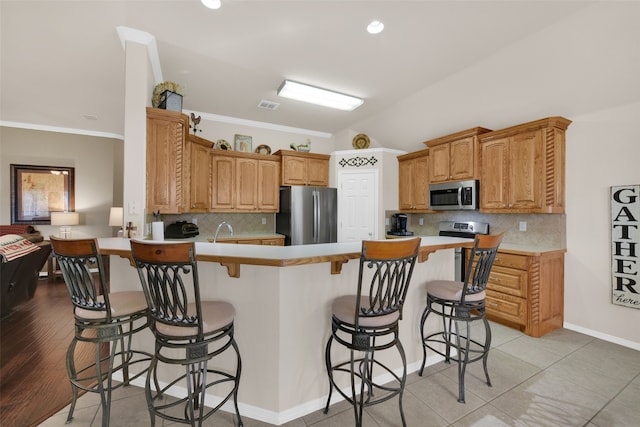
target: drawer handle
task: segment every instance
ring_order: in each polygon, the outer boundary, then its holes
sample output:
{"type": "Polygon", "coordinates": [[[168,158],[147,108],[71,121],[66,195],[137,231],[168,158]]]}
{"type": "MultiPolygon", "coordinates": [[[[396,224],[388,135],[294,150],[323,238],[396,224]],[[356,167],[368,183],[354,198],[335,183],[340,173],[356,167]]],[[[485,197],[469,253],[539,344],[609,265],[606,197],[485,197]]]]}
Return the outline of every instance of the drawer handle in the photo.
{"type": "Polygon", "coordinates": [[[500,305],[497,303],[489,302],[485,303],[489,306],[493,307],[497,307],[500,305]]]}

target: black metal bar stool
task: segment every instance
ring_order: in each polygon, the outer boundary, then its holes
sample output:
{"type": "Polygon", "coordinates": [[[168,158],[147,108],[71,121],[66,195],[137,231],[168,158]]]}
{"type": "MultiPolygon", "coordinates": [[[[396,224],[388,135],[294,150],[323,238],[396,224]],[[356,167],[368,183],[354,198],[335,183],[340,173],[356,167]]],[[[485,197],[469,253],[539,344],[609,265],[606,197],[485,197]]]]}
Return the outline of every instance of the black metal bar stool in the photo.
{"type": "Polygon", "coordinates": [[[487,385],[491,386],[487,365],[487,361],[491,343],[491,329],[485,314],[485,290],[497,251],[503,237],[502,233],[497,235],[476,235],[474,244],[467,267],[464,282],[444,280],[431,281],[425,285],[427,290],[426,307],[421,317],[420,327],[423,349],[423,360],[419,373],[421,377],[427,360],[427,348],[444,357],[446,363],[457,362],[459,389],[458,402],[465,403],[464,378],[467,364],[482,359],[487,385]],[[431,313],[442,317],[442,329],[425,336],[425,323],[431,313]],[[483,343],[471,336],[471,323],[482,320],[485,330],[483,343]],[[465,323],[465,331],[460,331],[459,322],[465,323]],[[455,354],[451,351],[455,348],[455,354]]]}
{"type": "Polygon", "coordinates": [[[149,326],[148,310],[144,294],[139,291],[108,293],[105,271],[96,239],[61,239],[51,236],[50,240],[74,307],[75,333],[67,351],[66,363],[73,394],[67,422],[72,420],[79,390],[99,393],[102,409],[102,426],[109,426],[111,395],[113,390],[122,386],[127,386],[133,380],[146,373],[152,355],[147,352],[131,349],[131,337],[149,326]],[[91,343],[95,345],[96,359],[90,365],[77,368],[74,355],[78,342],[91,343]],[[112,374],[122,370],[123,382],[113,385],[112,374]],[[134,373],[130,372],[134,366],[140,369],[134,373]]]}
{"type": "Polygon", "coordinates": [[[155,416],[175,422],[193,425],[200,425],[232,397],[239,426],[243,426],[238,407],[237,396],[241,370],[241,356],[234,337],[235,308],[229,303],[220,301],[201,301],[200,291],[194,243],[148,243],[131,240],[131,246],[133,259],[137,268],[152,319],[151,328],[155,336],[155,351],[146,382],[145,391],[152,425],[155,425],[155,416]],[[213,369],[207,364],[214,358],[229,349],[233,349],[236,357],[235,372],[228,372],[218,369],[213,369]],[[222,390],[226,383],[228,392],[220,402],[205,411],[205,393],[211,387],[222,390]],[[166,365],[182,365],[185,372],[161,386],[157,371],[170,372],[166,365]],[[183,386],[187,391],[187,396],[174,401],[162,400],[164,393],[174,386],[183,386]],[[153,380],[154,389],[150,386],[153,380]]]}
{"type": "Polygon", "coordinates": [[[406,359],[403,347],[399,339],[399,321],[402,317],[402,309],[417,257],[421,238],[407,240],[363,241],[360,261],[357,294],[342,296],[335,299],[332,306],[332,332],[326,346],[325,359],[330,385],[329,394],[324,412],[328,413],[333,387],[348,401],[353,405],[356,426],[361,426],[364,407],[380,403],[398,395],[402,426],[406,425],[402,404],[402,399],[406,378],[406,359]],[[375,358],[375,352],[396,347],[402,361],[403,371],[401,376],[396,375],[392,369],[375,358]],[[334,365],[331,359],[331,349],[334,341],[350,349],[350,359],[334,365]],[[335,376],[340,372],[348,374],[350,381],[351,393],[347,394],[339,388],[335,376]],[[379,384],[374,381],[376,375],[392,376],[391,384],[379,384]],[[356,381],[361,382],[358,388],[356,381]]]}

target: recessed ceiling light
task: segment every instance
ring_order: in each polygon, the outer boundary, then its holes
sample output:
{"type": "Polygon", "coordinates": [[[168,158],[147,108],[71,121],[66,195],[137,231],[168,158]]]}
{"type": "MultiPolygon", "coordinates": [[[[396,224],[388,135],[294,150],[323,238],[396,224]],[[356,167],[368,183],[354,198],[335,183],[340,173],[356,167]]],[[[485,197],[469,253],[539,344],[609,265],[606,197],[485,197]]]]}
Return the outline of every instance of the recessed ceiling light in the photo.
{"type": "Polygon", "coordinates": [[[221,0],[201,0],[202,4],[206,7],[210,9],[219,9],[221,6],[221,0]]]}
{"type": "Polygon", "coordinates": [[[384,27],[383,23],[377,20],[373,20],[367,27],[367,31],[371,34],[377,34],[383,31],[384,27]]]}
{"type": "Polygon", "coordinates": [[[296,100],[315,104],[346,111],[351,111],[363,104],[363,99],[321,88],[300,83],[288,80],[284,80],[277,92],[278,96],[284,97],[296,100]]]}

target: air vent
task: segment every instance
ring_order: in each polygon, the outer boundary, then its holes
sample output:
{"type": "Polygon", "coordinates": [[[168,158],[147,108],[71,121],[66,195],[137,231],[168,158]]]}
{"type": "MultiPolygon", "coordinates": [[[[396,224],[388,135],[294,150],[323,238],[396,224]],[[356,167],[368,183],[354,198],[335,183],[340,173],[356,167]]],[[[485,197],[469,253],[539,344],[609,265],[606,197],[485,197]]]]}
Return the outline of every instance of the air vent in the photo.
{"type": "Polygon", "coordinates": [[[258,105],[258,108],[273,110],[277,109],[280,104],[272,101],[265,100],[261,100],[258,105]]]}

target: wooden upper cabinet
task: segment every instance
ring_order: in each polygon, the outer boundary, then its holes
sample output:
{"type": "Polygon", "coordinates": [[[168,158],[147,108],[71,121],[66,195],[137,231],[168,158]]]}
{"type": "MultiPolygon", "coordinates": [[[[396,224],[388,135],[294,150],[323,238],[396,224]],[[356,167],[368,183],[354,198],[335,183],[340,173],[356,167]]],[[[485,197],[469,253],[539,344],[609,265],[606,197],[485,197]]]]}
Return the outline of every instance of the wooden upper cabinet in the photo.
{"type": "Polygon", "coordinates": [[[190,156],[188,163],[190,166],[190,174],[186,175],[189,180],[189,212],[208,212],[210,203],[211,167],[209,153],[214,144],[213,142],[190,134],[187,140],[188,152],[190,156]]]}
{"type": "Polygon", "coordinates": [[[277,212],[279,208],[280,163],[279,157],[256,154],[252,154],[211,150],[211,200],[210,211],[217,212],[277,212]]]}
{"type": "Polygon", "coordinates": [[[481,179],[480,187],[481,195],[480,200],[481,212],[541,213],[564,213],[565,203],[564,189],[565,185],[565,132],[571,121],[561,117],[551,117],[480,135],[481,179]]]}
{"type": "Polygon", "coordinates": [[[217,154],[216,150],[210,150],[211,162],[211,200],[210,211],[228,211],[233,209],[235,205],[235,190],[234,186],[235,180],[235,158],[217,154]]]}
{"type": "Polygon", "coordinates": [[[476,179],[480,178],[479,161],[479,145],[478,136],[491,130],[479,127],[470,129],[446,136],[424,142],[429,148],[429,176],[428,178],[430,183],[476,179]]]}
{"type": "Polygon", "coordinates": [[[251,211],[257,209],[258,181],[258,160],[252,159],[238,158],[236,161],[235,174],[236,210],[244,210],[251,211]]]}
{"type": "Polygon", "coordinates": [[[152,108],[147,108],[146,186],[146,212],[160,211],[162,213],[181,213],[186,210],[188,185],[185,185],[185,178],[189,173],[187,160],[186,145],[189,123],[188,116],[179,112],[152,108]]]}
{"type": "Polygon", "coordinates": [[[328,155],[313,153],[307,153],[285,150],[279,150],[274,154],[281,157],[281,171],[282,185],[299,185],[329,187],[330,156],[328,155]]]}
{"type": "Polygon", "coordinates": [[[279,205],[280,169],[280,161],[276,160],[264,160],[260,159],[258,165],[258,210],[262,212],[277,212],[279,209],[279,205]]]}
{"type": "Polygon", "coordinates": [[[399,210],[404,211],[428,211],[428,194],[429,160],[430,150],[426,149],[420,151],[403,155],[398,157],[399,175],[399,183],[398,202],[399,210]]]}

